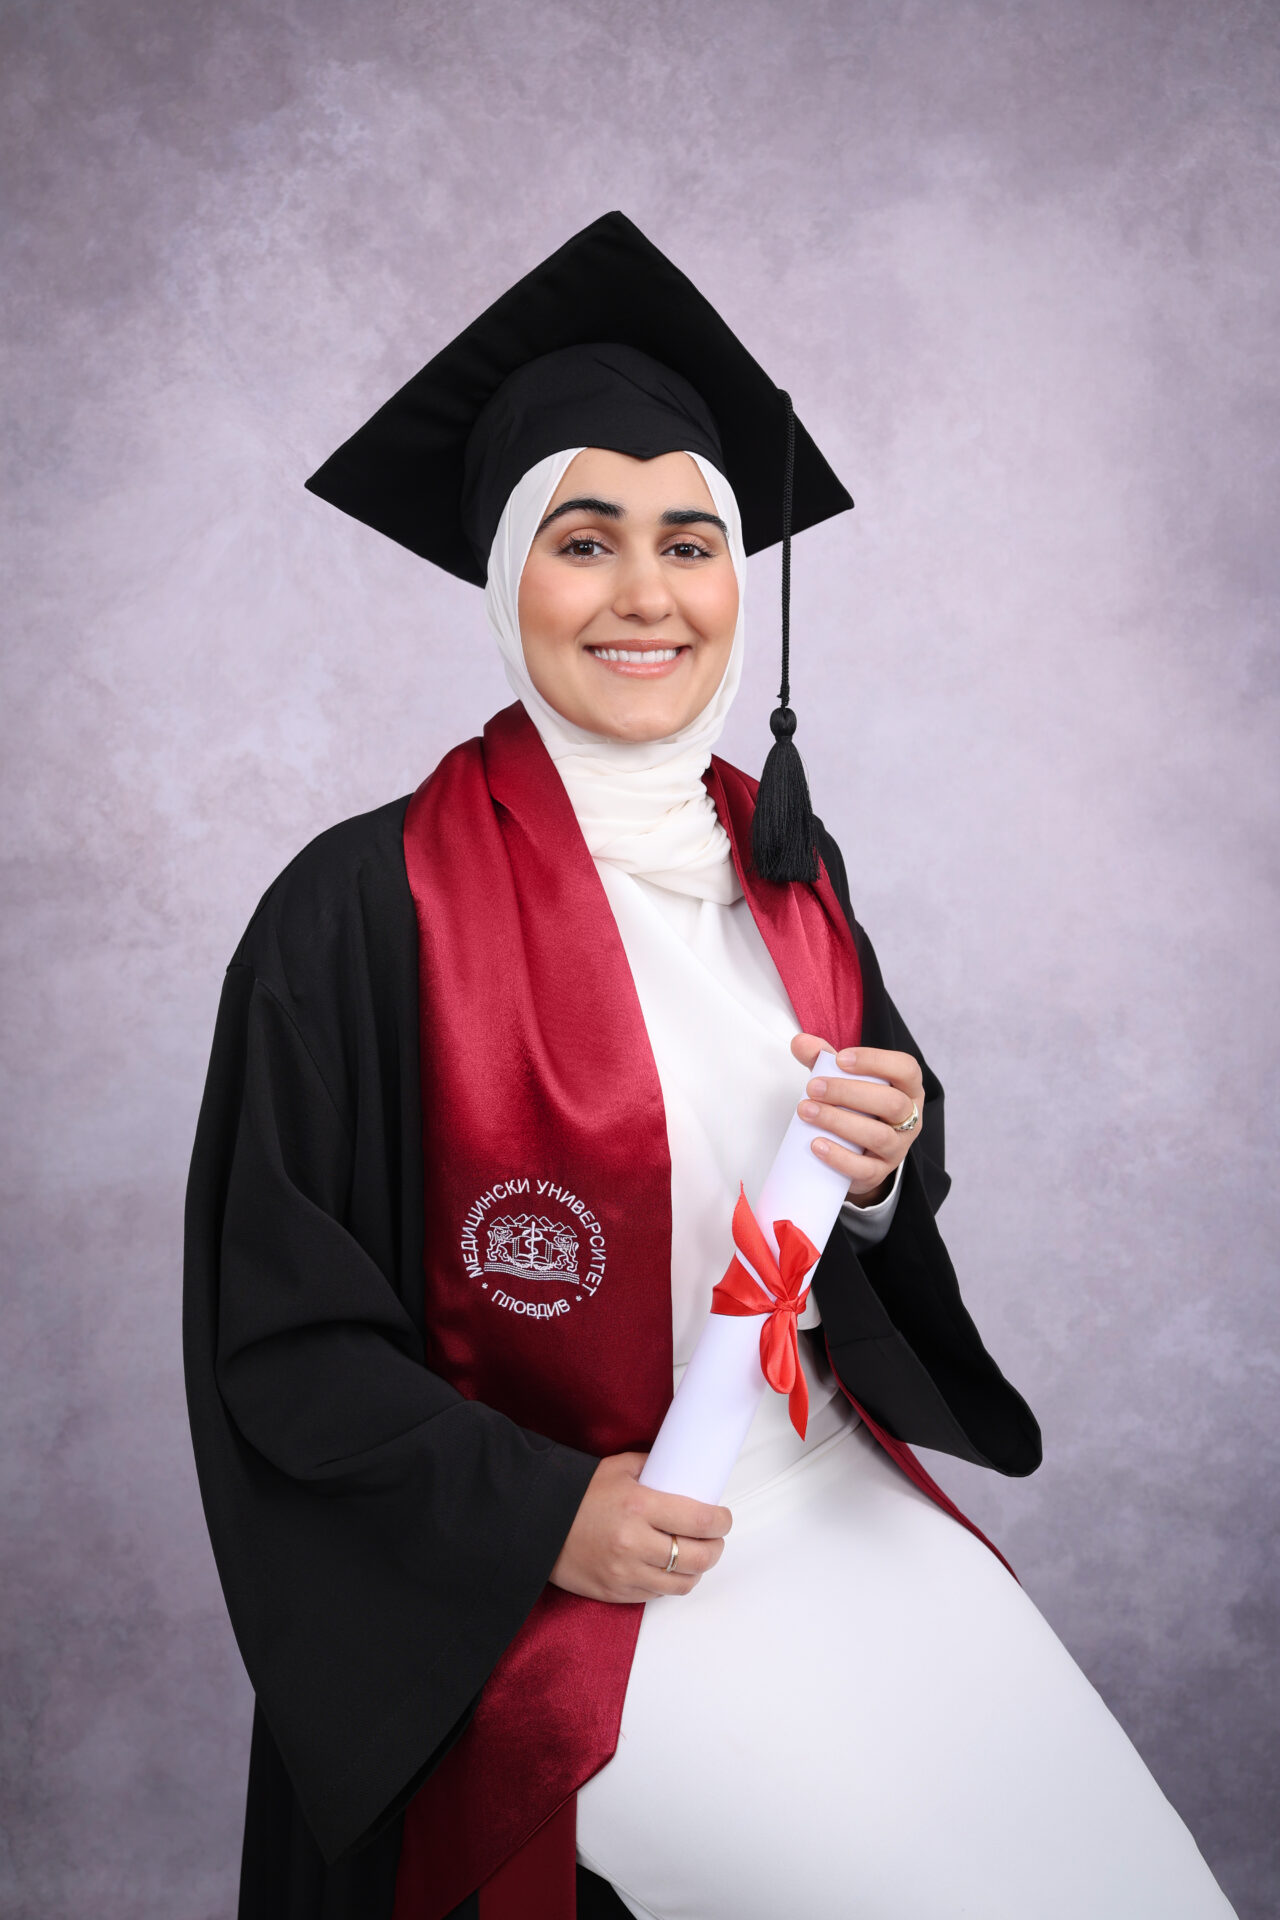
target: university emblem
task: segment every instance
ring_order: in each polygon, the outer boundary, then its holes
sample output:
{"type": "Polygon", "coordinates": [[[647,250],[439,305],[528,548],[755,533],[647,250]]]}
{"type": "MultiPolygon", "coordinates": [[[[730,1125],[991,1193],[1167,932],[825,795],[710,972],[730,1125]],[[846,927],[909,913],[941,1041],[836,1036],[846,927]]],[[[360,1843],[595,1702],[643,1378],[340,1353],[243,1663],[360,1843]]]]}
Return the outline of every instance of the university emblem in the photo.
{"type": "Polygon", "coordinates": [[[577,1281],[578,1239],[573,1228],[565,1222],[530,1214],[496,1218],[487,1228],[485,1271],[534,1280],[577,1281]]]}
{"type": "Polygon", "coordinates": [[[595,1294],[605,1275],[606,1249],[602,1225],[593,1208],[579,1196],[552,1179],[518,1176],[494,1183],[466,1212],[459,1246],[466,1271],[496,1307],[535,1320],[556,1320],[595,1294]]]}

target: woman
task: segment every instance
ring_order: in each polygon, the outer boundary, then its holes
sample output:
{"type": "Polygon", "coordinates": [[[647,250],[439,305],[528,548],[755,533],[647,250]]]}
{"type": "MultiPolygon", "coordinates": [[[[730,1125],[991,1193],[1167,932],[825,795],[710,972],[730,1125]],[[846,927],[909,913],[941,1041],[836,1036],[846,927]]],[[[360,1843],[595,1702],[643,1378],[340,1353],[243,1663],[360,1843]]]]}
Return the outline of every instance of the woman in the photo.
{"type": "Polygon", "coordinates": [[[753,783],[711,755],[742,670],[744,552],[803,526],[852,504],[775,388],[684,278],[616,213],[588,228],[483,315],[312,477],[313,491],[478,583],[518,701],[443,761],[412,797],[321,835],[268,890],[227,973],[189,1198],[187,1378],[202,1490],[230,1610],[257,1696],[240,1914],[339,1920],[551,1920],[574,1913],[738,1920],[829,1912],[912,1920],[1227,1915],[1231,1909],[1122,1733],[998,1558],[922,1472],[906,1440],[1019,1474],[1039,1461],[1036,1422],[980,1345],[933,1221],[944,1192],[940,1087],[919,1060],[852,914],[839,851],[808,812],[784,691],[758,806],[753,783]],[[717,1508],[641,1487],[637,1477],[724,1267],[734,1194],[756,1190],[796,1103],[850,1192],[799,1324],[810,1417],[801,1434],[769,1393],[717,1508]],[[840,1076],[805,1080],[821,1046],[839,1048],[840,1076]]]}

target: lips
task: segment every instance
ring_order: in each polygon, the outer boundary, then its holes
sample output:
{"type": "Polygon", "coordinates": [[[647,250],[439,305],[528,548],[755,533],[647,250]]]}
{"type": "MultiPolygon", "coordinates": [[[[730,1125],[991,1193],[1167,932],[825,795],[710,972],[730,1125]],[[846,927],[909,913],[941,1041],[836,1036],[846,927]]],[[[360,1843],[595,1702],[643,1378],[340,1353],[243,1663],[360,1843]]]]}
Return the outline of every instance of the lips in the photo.
{"type": "Polygon", "coordinates": [[[613,663],[618,662],[632,664],[656,664],[675,660],[683,649],[679,647],[619,648],[589,647],[589,651],[598,659],[613,663]]]}
{"type": "Polygon", "coordinates": [[[684,657],[692,652],[689,646],[593,646],[585,649],[607,672],[619,676],[635,678],[658,678],[674,673],[684,657]]]}

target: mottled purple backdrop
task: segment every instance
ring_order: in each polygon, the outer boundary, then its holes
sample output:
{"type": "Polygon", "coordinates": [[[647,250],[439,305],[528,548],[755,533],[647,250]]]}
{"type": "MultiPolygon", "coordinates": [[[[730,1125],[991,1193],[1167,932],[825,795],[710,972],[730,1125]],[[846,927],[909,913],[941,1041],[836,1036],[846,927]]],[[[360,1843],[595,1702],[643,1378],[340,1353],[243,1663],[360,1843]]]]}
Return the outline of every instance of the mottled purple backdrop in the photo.
{"type": "MultiPolygon", "coordinates": [[[[27,0],[4,11],[9,491],[6,680],[7,1226],[3,1667],[9,1775],[0,1907],[17,1920],[222,1920],[232,1908],[251,1699],[220,1601],[189,1455],[179,1365],[180,1222],[184,1177],[223,964],[270,877],[320,827],[406,790],[507,697],[477,596],[303,493],[302,477],[463,322],[580,225],[619,205],[696,279],[795,401],[859,504],[797,547],[797,702],[817,803],[847,849],[855,896],[900,1001],[951,1092],[956,1185],[944,1218],[970,1302],[993,1350],[1043,1418],[1047,1464],[1026,1484],[940,1462],[943,1480],[1007,1548],[1027,1587],[1120,1716],[1248,1920],[1276,1912],[1275,1725],[1274,984],[1277,206],[1280,16],[1273,4],[1040,0],[515,4],[27,0]]],[[[776,554],[752,562],[755,648],[726,751],[757,768],[774,665],[776,554]]]]}

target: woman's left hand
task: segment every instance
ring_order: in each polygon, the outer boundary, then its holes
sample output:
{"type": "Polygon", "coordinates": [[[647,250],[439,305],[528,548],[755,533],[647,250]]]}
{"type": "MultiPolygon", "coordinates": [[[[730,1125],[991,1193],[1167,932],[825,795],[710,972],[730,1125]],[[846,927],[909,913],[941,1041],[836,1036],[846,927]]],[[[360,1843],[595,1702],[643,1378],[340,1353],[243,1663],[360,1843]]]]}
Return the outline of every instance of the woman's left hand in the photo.
{"type": "MultiPolygon", "coordinates": [[[[821,1128],[831,1139],[815,1138],[811,1150],[848,1177],[850,1200],[867,1207],[886,1196],[896,1169],[921,1131],[925,1105],[920,1064],[911,1056],[895,1051],[861,1047],[840,1051],[836,1056],[842,1076],[810,1081],[798,1109],[801,1118],[821,1128]],[[854,1072],[877,1076],[889,1083],[883,1086],[843,1077],[854,1072]],[[914,1109],[922,1118],[910,1130],[898,1131],[899,1124],[909,1119],[914,1109]],[[862,1149],[861,1153],[851,1152],[841,1141],[862,1149]]],[[[809,1034],[798,1034],[791,1043],[792,1052],[803,1065],[812,1067],[820,1051],[834,1051],[829,1042],[809,1034]]]]}

